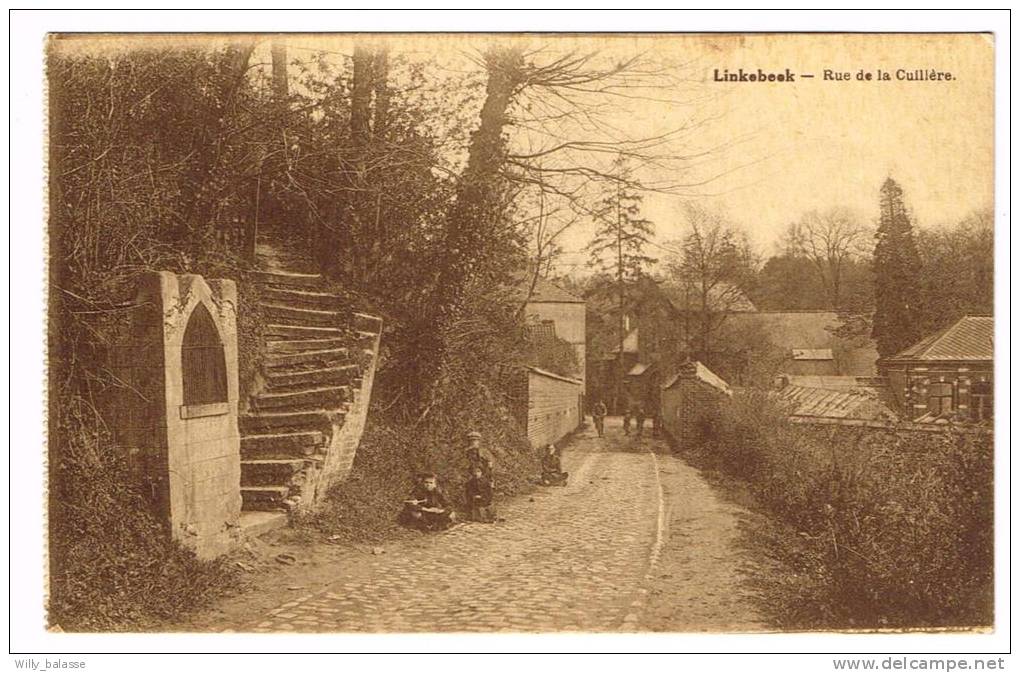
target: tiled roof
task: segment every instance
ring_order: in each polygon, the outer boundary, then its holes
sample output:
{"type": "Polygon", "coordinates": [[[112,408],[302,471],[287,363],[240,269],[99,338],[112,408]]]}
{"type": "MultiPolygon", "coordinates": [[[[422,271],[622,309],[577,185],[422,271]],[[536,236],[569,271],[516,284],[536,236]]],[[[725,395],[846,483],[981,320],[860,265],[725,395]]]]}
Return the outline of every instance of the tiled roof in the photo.
{"type": "Polygon", "coordinates": [[[789,415],[795,417],[846,419],[877,421],[896,421],[897,415],[875,395],[863,390],[846,389],[840,390],[789,385],[780,392],[780,398],[789,404],[789,415]]]}
{"type": "Polygon", "coordinates": [[[838,358],[840,371],[846,374],[865,376],[874,374],[878,354],[872,341],[862,346],[846,348],[850,344],[834,337],[833,331],[839,324],[838,314],[831,311],[762,311],[754,313],[737,313],[729,316],[725,324],[732,330],[738,333],[762,334],[773,345],[788,352],[795,350],[807,351],[827,349],[832,350],[833,343],[840,343],[844,346],[838,358]]]}
{"type": "Polygon", "coordinates": [[[883,388],[887,385],[885,379],[877,377],[862,376],[818,375],[795,375],[785,374],[781,376],[788,385],[835,390],[858,389],[866,388],[871,389],[883,388]]]}
{"type": "Polygon", "coordinates": [[[682,378],[694,378],[713,387],[722,392],[728,395],[732,394],[730,387],[726,382],[699,361],[692,361],[686,363],[680,367],[679,372],[661,387],[667,389],[673,386],[676,382],[682,378]]]}
{"type": "Polygon", "coordinates": [[[919,342],[890,358],[889,361],[989,361],[993,360],[994,320],[992,316],[965,316],[952,325],[923,339],[919,342]]]}

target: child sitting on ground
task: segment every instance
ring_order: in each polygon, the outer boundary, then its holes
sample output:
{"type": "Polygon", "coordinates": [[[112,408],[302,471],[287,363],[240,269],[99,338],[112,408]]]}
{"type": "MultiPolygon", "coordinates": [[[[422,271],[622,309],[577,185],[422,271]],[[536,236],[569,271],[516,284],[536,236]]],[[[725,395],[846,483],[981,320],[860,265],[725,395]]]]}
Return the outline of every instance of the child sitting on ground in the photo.
{"type": "Polygon", "coordinates": [[[553,444],[549,444],[542,459],[542,472],[541,483],[544,485],[555,485],[562,486],[566,485],[568,474],[562,470],[561,460],[557,447],[553,444]]]}
{"type": "Polygon", "coordinates": [[[445,493],[439,485],[436,474],[425,474],[412,490],[411,497],[404,501],[404,507],[399,521],[404,525],[417,528],[423,531],[429,531],[442,530],[449,527],[454,522],[455,514],[451,508],[445,493]]]}
{"type": "Polygon", "coordinates": [[[476,465],[471,472],[473,472],[466,485],[466,498],[470,521],[492,523],[495,517],[492,508],[493,491],[491,483],[485,475],[482,466],[476,465]]]}

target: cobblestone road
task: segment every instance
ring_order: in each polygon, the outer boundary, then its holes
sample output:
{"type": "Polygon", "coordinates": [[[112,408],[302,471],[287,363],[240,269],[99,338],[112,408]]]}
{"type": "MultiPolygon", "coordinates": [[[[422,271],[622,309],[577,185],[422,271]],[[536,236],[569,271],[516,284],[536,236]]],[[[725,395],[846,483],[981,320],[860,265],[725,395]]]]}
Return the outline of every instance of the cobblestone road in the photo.
{"type": "MultiPolygon", "coordinates": [[[[616,631],[662,629],[665,615],[658,609],[654,627],[639,616],[661,593],[656,566],[675,506],[660,482],[660,467],[678,459],[648,451],[658,446],[657,440],[626,438],[611,418],[605,439],[597,439],[591,431],[575,440],[564,456],[564,468],[571,472],[568,486],[541,489],[537,494],[510,499],[500,506],[501,522],[494,524],[466,523],[445,532],[391,543],[378,555],[362,555],[336,569],[337,579],[268,610],[267,614],[232,625],[230,630],[264,632],[327,632],[616,631]]],[[[698,594],[697,559],[688,559],[684,574],[686,595],[698,594]]],[[[732,565],[732,560],[715,553],[705,561],[714,565],[732,565]]],[[[735,605],[728,599],[720,610],[732,616],[735,605]]],[[[682,474],[684,479],[701,479],[688,467],[682,474]]],[[[698,612],[714,599],[699,599],[698,612]]],[[[714,592],[725,593],[725,587],[709,587],[714,592]]],[[[676,470],[666,469],[664,475],[676,475],[676,470]]]]}

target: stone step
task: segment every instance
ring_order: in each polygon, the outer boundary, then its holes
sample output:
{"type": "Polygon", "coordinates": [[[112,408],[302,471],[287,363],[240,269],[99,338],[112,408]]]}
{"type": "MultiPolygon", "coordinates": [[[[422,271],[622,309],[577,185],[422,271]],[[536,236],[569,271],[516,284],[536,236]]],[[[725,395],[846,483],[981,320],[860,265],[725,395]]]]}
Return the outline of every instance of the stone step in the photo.
{"type": "Polygon", "coordinates": [[[274,249],[264,245],[260,246],[256,245],[256,259],[260,270],[305,273],[313,273],[317,271],[316,261],[309,255],[287,250],[274,249]]]}
{"type": "Polygon", "coordinates": [[[349,363],[350,352],[345,347],[321,350],[305,351],[290,353],[266,353],[264,360],[264,365],[269,371],[285,368],[310,369],[320,369],[349,363]]]}
{"type": "Polygon", "coordinates": [[[285,287],[316,288],[322,283],[322,274],[279,271],[254,271],[255,280],[264,285],[285,287]]]}
{"type": "Polygon", "coordinates": [[[249,539],[258,537],[267,533],[288,526],[288,517],[286,513],[277,511],[249,511],[241,512],[238,525],[242,536],[249,539]]]}
{"type": "Polygon", "coordinates": [[[261,303],[261,307],[266,316],[276,324],[281,324],[305,326],[336,327],[344,324],[342,312],[315,309],[299,308],[273,303],[261,303]]]}
{"type": "Polygon", "coordinates": [[[375,356],[375,352],[373,348],[363,348],[351,354],[350,359],[351,364],[355,364],[364,371],[369,367],[372,361],[375,356]]]}
{"type": "Polygon", "coordinates": [[[336,385],[352,385],[361,378],[361,369],[356,365],[345,364],[340,366],[315,369],[297,370],[278,369],[267,371],[267,388],[273,392],[299,389],[311,386],[336,385]]]}
{"type": "Polygon", "coordinates": [[[316,430],[323,433],[328,432],[331,425],[331,420],[344,412],[334,409],[312,409],[314,410],[260,412],[241,415],[239,419],[240,432],[245,435],[278,432],[285,430],[316,430]]]}
{"type": "Polygon", "coordinates": [[[327,338],[325,339],[294,339],[270,340],[266,342],[268,354],[284,354],[311,351],[331,350],[344,347],[348,340],[337,338],[327,338]]]}
{"type": "Polygon", "coordinates": [[[364,313],[354,312],[352,315],[355,329],[365,331],[374,334],[380,334],[382,327],[382,318],[364,313]]]}
{"type": "Polygon", "coordinates": [[[343,297],[334,294],[308,289],[301,289],[294,287],[267,287],[262,290],[261,296],[265,300],[277,304],[302,308],[333,310],[345,308],[348,304],[343,297]]]}
{"type": "Polygon", "coordinates": [[[246,459],[293,456],[297,455],[306,456],[315,453],[325,445],[325,437],[321,431],[295,431],[287,432],[256,434],[249,434],[241,437],[241,456],[246,459]]]}
{"type": "Polygon", "coordinates": [[[264,335],[268,337],[276,337],[286,339],[307,339],[330,338],[341,338],[346,334],[343,329],[336,327],[326,327],[299,325],[268,324],[264,331],[264,335]]]}
{"type": "Polygon", "coordinates": [[[285,500],[289,494],[291,488],[284,486],[241,486],[242,509],[250,511],[267,511],[286,510],[285,500]]]}
{"type": "Polygon", "coordinates": [[[358,345],[361,349],[366,349],[374,352],[376,341],[379,337],[379,333],[361,330],[354,331],[354,337],[356,338],[358,345]]]}
{"type": "Polygon", "coordinates": [[[289,486],[294,478],[305,466],[305,460],[297,458],[285,458],[281,459],[254,459],[241,461],[241,487],[266,486],[289,486]]]}
{"type": "Polygon", "coordinates": [[[258,410],[290,410],[294,411],[310,409],[320,409],[339,408],[343,403],[352,401],[351,389],[345,386],[330,386],[299,390],[275,392],[262,392],[253,398],[253,407],[258,410]]]}

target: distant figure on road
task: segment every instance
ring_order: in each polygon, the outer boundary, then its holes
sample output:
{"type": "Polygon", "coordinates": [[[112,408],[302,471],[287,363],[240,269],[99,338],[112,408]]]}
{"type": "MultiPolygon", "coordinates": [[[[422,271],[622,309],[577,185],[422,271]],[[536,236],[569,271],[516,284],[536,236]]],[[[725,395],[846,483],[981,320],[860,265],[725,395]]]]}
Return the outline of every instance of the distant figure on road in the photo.
{"type": "Polygon", "coordinates": [[[454,522],[455,516],[445,493],[438,483],[438,477],[434,474],[425,474],[414,488],[409,499],[404,501],[404,507],[399,521],[404,525],[417,528],[423,531],[429,531],[442,530],[449,527],[454,522]]]}
{"type": "Polygon", "coordinates": [[[493,492],[491,484],[485,476],[481,467],[476,466],[471,477],[466,485],[466,498],[470,521],[490,523],[494,522],[495,516],[492,507],[493,492]]]}
{"type": "Polygon", "coordinates": [[[562,470],[561,458],[557,447],[553,444],[549,444],[546,449],[542,459],[542,474],[541,483],[548,486],[550,485],[565,486],[567,481],[568,474],[562,470]]]}
{"type": "Polygon", "coordinates": [[[641,436],[643,433],[643,427],[645,419],[645,411],[640,403],[636,403],[633,410],[636,421],[636,432],[637,436],[641,436]]]}
{"type": "Polygon", "coordinates": [[[608,412],[606,405],[604,404],[602,400],[599,400],[593,405],[591,413],[598,437],[604,437],[604,419],[608,412]]]}
{"type": "Polygon", "coordinates": [[[623,402],[623,430],[625,435],[629,435],[632,418],[632,406],[628,399],[623,402]]]}

